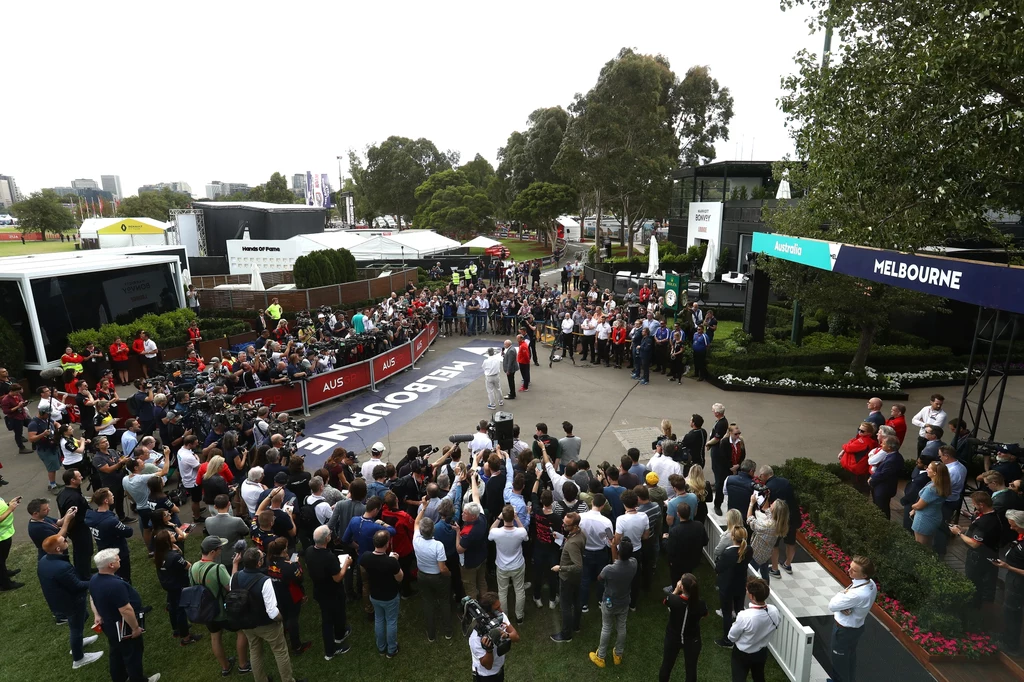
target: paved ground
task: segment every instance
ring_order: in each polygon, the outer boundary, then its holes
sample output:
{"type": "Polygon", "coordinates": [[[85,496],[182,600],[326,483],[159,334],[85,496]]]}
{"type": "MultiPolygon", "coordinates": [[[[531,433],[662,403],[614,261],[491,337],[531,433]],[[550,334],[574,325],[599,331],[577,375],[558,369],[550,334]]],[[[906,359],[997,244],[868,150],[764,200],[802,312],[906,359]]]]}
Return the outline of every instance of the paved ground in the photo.
{"type": "MultiPolygon", "coordinates": [[[[779,396],[724,391],[687,378],[681,386],[660,375],[652,376],[650,385],[644,387],[631,380],[628,371],[561,362],[549,369],[546,361],[533,369],[532,389],[507,406],[529,440],[536,422],[547,422],[552,433],[560,435],[560,422],[570,420],[583,441],[583,456],[593,461],[616,460],[625,452],[624,443],[649,444],[662,418],[670,418],[678,435],[686,433],[690,415],[697,412],[710,421],[712,402],[723,402],[728,417],[742,426],[749,457],[760,463],[778,464],[796,455],[824,462],[834,461],[840,445],[850,437],[866,411],[863,400],[779,396]]],[[[452,433],[471,433],[477,421],[490,416],[482,375],[477,368],[470,368],[478,377],[438,405],[413,418],[387,435],[388,457],[397,461],[409,446],[427,443],[442,446],[452,433]]],[[[0,491],[5,500],[23,494],[25,502],[36,496],[45,496],[45,473],[36,455],[19,455],[9,434],[0,441],[0,462],[4,463],[3,474],[11,483],[0,491]]],[[[1000,428],[1001,439],[1020,439],[1017,427],[1024,417],[1024,377],[1013,377],[1007,386],[1000,428]]],[[[439,339],[425,359],[455,352],[470,340],[465,337],[439,339]]],[[[313,411],[315,415],[329,413],[340,418],[349,414],[344,402],[332,402],[313,411]]],[[[936,389],[912,390],[907,411],[916,411],[936,389]]],[[[937,389],[947,395],[950,416],[957,414],[961,388],[937,389]]],[[[18,540],[25,540],[26,513],[17,514],[18,540]]],[[[394,377],[381,393],[401,385],[408,372],[394,377]]],[[[480,336],[472,338],[477,346],[480,336]]]]}

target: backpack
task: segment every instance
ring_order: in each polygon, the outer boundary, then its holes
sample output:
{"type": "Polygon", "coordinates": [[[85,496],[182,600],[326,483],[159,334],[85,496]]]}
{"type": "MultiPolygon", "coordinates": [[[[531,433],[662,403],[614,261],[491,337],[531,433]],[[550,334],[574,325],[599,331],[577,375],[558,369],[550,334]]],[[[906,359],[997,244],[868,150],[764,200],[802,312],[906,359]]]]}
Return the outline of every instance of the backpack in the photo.
{"type": "Polygon", "coordinates": [[[254,586],[262,589],[263,582],[270,579],[263,575],[258,575],[254,581],[247,586],[242,586],[239,578],[237,587],[235,579],[241,574],[235,574],[229,583],[230,587],[225,599],[225,611],[231,628],[239,630],[250,629],[269,623],[262,595],[258,598],[251,593],[254,586]]]}
{"type": "Polygon", "coordinates": [[[179,599],[179,607],[184,610],[189,621],[193,623],[204,624],[211,624],[219,614],[220,608],[217,597],[204,583],[209,572],[221,564],[212,561],[199,581],[195,584],[182,590],[179,599]]]}
{"type": "Polygon", "coordinates": [[[316,510],[320,504],[329,504],[323,499],[319,500],[313,504],[306,503],[306,497],[301,502],[301,506],[297,514],[298,520],[298,530],[304,537],[311,538],[313,532],[320,524],[319,520],[316,514],[316,510]]]}
{"type": "Polygon", "coordinates": [[[129,412],[132,417],[138,417],[141,408],[140,403],[135,393],[133,395],[127,398],[125,402],[129,412]]]}

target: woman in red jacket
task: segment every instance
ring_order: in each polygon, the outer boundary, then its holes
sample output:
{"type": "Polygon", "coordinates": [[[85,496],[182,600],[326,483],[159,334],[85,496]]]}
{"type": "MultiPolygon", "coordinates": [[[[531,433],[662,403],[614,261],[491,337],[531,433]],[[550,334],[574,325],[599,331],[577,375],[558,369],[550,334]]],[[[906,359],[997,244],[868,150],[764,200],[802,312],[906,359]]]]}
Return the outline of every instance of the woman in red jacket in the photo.
{"type": "Polygon", "coordinates": [[[616,320],[613,324],[611,332],[612,351],[616,369],[621,369],[624,353],[627,335],[627,331],[621,320],[616,320]]]}
{"type": "Polygon", "coordinates": [[[129,385],[128,374],[128,369],[129,347],[122,341],[121,337],[116,337],[113,343],[110,345],[109,350],[114,370],[117,372],[119,381],[123,387],[129,385]]]}
{"type": "Polygon", "coordinates": [[[869,452],[878,446],[875,436],[875,425],[869,422],[862,422],[855,437],[843,445],[838,456],[842,467],[853,474],[855,478],[855,486],[862,491],[867,491],[867,480],[869,473],[869,452]]]}
{"type": "Polygon", "coordinates": [[[194,344],[196,344],[202,340],[201,332],[198,326],[197,320],[193,320],[190,325],[188,329],[189,341],[194,344]]]}

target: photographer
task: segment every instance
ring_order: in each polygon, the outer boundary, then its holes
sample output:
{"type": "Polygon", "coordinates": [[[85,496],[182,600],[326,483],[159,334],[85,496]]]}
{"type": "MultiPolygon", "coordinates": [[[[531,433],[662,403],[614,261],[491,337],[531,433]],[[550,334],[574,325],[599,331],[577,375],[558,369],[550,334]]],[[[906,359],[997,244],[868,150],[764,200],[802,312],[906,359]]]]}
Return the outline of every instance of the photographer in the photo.
{"type": "Polygon", "coordinates": [[[29,442],[35,445],[36,453],[46,468],[48,480],[48,492],[56,494],[58,486],[55,480],[55,473],[60,467],[60,460],[55,436],[60,426],[59,421],[54,421],[49,404],[44,402],[38,406],[38,416],[30,421],[27,429],[29,442]]]}
{"type": "MultiPolygon", "coordinates": [[[[469,636],[469,645],[473,660],[472,666],[474,682],[478,681],[482,678],[487,678],[496,682],[502,682],[504,678],[503,666],[505,662],[506,654],[500,654],[495,649],[496,642],[492,642],[488,635],[481,635],[474,626],[469,636]]],[[[515,643],[520,641],[520,636],[507,617],[496,594],[492,592],[487,592],[480,597],[479,605],[486,615],[500,617],[503,622],[501,626],[502,633],[501,639],[515,643]]]]}
{"type": "Polygon", "coordinates": [[[136,391],[132,397],[128,399],[129,406],[134,409],[134,416],[138,419],[142,435],[151,435],[156,425],[154,414],[154,393],[152,383],[142,379],[136,379],[134,383],[136,391]]]}

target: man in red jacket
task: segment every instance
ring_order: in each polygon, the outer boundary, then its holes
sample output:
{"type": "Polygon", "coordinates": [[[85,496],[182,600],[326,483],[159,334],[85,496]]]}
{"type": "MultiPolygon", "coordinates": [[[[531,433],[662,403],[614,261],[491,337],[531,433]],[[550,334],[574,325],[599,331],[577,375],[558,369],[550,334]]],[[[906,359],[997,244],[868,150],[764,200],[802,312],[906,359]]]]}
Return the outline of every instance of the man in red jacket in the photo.
{"type": "Polygon", "coordinates": [[[517,358],[520,372],[523,378],[523,383],[519,389],[522,393],[529,390],[530,378],[530,367],[531,357],[529,344],[522,333],[516,336],[518,345],[517,358]]]}
{"type": "MultiPolygon", "coordinates": [[[[413,547],[414,519],[409,513],[399,509],[398,497],[392,490],[384,495],[384,505],[381,510],[381,519],[387,524],[395,528],[396,532],[392,539],[392,547],[394,552],[398,554],[399,564],[405,576],[411,577],[415,568],[415,556],[413,547]]],[[[400,586],[403,599],[414,595],[411,585],[411,579],[404,579],[400,586]]]]}
{"type": "Polygon", "coordinates": [[[906,408],[905,404],[895,403],[891,407],[891,416],[886,422],[887,425],[893,428],[901,446],[903,444],[907,429],[905,416],[906,408]]]}
{"type": "Polygon", "coordinates": [[[862,422],[855,437],[842,446],[838,456],[841,466],[855,476],[855,486],[859,489],[866,492],[869,469],[868,453],[878,446],[875,436],[875,426],[869,422],[862,422]]]}

